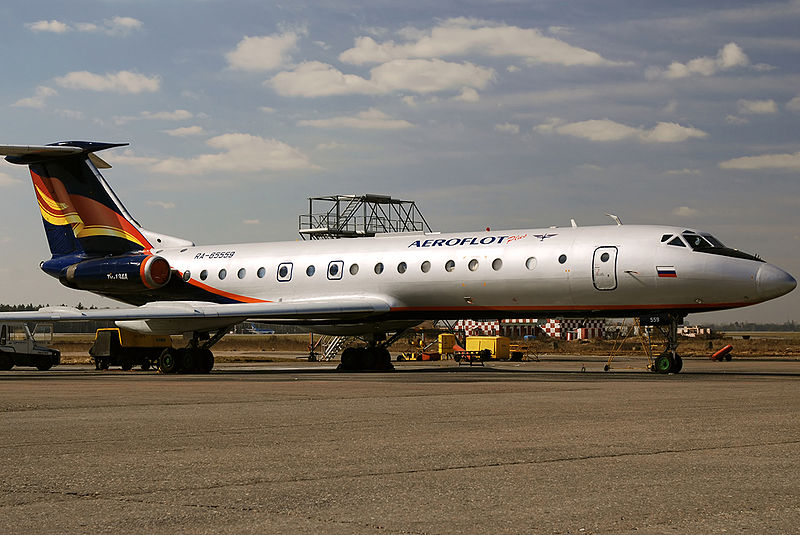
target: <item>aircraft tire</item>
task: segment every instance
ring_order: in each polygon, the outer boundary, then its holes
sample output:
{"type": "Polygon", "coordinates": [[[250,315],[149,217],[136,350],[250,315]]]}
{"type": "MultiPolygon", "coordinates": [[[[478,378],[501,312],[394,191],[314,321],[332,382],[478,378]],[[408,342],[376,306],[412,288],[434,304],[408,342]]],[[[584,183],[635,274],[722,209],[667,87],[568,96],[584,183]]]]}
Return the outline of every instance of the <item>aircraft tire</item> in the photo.
{"type": "Polygon", "coordinates": [[[210,349],[198,349],[195,358],[197,372],[202,374],[206,374],[210,373],[213,368],[214,364],[214,358],[213,354],[210,349]]]}
{"type": "Polygon", "coordinates": [[[347,371],[352,370],[356,368],[356,348],[346,348],[342,353],[341,358],[341,362],[337,369],[347,371]]]}
{"type": "Polygon", "coordinates": [[[7,371],[12,369],[14,365],[14,362],[12,357],[4,352],[0,352],[0,371],[7,371]]]}
{"type": "Polygon", "coordinates": [[[666,352],[658,356],[655,360],[654,371],[657,373],[663,374],[670,373],[674,367],[674,363],[671,355],[666,352]]]}
{"type": "Polygon", "coordinates": [[[165,374],[177,373],[179,366],[179,362],[178,355],[176,355],[176,351],[168,348],[169,349],[164,349],[159,358],[159,370],[165,374]]]}
{"type": "Polygon", "coordinates": [[[675,357],[672,370],[671,369],[670,373],[678,373],[682,370],[683,364],[682,358],[678,355],[676,353],[675,357]]]}
{"type": "Polygon", "coordinates": [[[180,373],[196,373],[198,366],[199,355],[196,349],[186,348],[179,350],[178,356],[179,355],[178,359],[180,363],[180,373]]]}

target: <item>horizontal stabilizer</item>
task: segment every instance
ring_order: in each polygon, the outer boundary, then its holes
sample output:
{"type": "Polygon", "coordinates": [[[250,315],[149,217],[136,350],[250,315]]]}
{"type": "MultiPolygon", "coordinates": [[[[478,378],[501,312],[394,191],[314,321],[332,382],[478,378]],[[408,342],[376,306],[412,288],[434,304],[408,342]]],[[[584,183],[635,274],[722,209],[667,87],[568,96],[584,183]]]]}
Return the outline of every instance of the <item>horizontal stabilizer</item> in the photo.
{"type": "MultiPolygon", "coordinates": [[[[65,157],[78,155],[82,153],[90,155],[94,152],[110,148],[128,145],[127,143],[109,143],[78,141],[65,141],[49,145],[0,145],[0,155],[5,155],[8,162],[18,164],[27,164],[65,157]]],[[[106,165],[102,160],[98,158],[99,161],[106,165]]]]}

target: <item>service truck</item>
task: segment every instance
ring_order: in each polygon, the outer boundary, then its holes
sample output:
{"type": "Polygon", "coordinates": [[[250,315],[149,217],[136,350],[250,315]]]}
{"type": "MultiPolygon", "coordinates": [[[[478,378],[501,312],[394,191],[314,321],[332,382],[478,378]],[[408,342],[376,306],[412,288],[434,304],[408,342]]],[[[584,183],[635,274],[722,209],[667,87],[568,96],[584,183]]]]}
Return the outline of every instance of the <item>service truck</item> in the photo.
{"type": "Polygon", "coordinates": [[[5,371],[10,370],[15,366],[29,366],[44,371],[60,363],[60,351],[37,344],[26,323],[0,323],[0,370],[5,371]]]}
{"type": "Polygon", "coordinates": [[[93,358],[97,370],[104,370],[112,366],[119,366],[124,370],[129,370],[138,365],[143,370],[154,369],[158,367],[158,359],[164,350],[173,348],[170,336],[142,334],[118,328],[103,328],[97,330],[94,343],[88,352],[93,358]]]}

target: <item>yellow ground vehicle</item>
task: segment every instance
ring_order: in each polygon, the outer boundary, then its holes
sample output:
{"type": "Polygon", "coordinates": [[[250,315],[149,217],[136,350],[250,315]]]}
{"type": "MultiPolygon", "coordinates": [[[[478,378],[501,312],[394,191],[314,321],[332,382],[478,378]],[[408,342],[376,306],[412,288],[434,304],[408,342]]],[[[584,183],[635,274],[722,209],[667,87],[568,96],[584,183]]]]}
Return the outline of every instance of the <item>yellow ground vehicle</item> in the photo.
{"type": "Polygon", "coordinates": [[[159,357],[165,349],[173,347],[170,336],[163,336],[141,334],[117,328],[105,328],[96,330],[96,336],[93,344],[89,351],[94,360],[97,370],[107,369],[111,366],[119,366],[124,370],[129,370],[136,365],[140,366],[142,370],[158,367],[159,357]]]}
{"type": "Polygon", "coordinates": [[[452,358],[454,353],[454,347],[456,343],[455,335],[451,333],[442,333],[438,335],[439,352],[442,356],[442,358],[452,358]]]}
{"type": "Polygon", "coordinates": [[[471,336],[466,338],[466,351],[471,352],[480,352],[488,349],[491,353],[491,359],[498,360],[505,360],[510,358],[510,338],[502,336],[471,336]]]}

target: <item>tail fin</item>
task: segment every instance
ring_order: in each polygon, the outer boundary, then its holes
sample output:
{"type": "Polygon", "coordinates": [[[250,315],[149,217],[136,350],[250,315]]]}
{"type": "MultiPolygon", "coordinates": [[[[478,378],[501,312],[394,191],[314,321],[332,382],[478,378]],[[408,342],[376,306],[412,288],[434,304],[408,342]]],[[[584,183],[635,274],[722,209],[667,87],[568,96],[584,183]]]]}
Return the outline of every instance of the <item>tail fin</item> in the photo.
{"type": "Polygon", "coordinates": [[[187,245],[191,242],[146,231],[133,219],[97,169],[111,167],[93,152],[128,144],[118,144],[72,141],[43,146],[0,146],[0,154],[7,155],[6,160],[12,163],[28,164],[51,252],[54,257],[75,254],[97,255],[120,254],[133,251],[149,250],[156,246],[187,245]]]}

